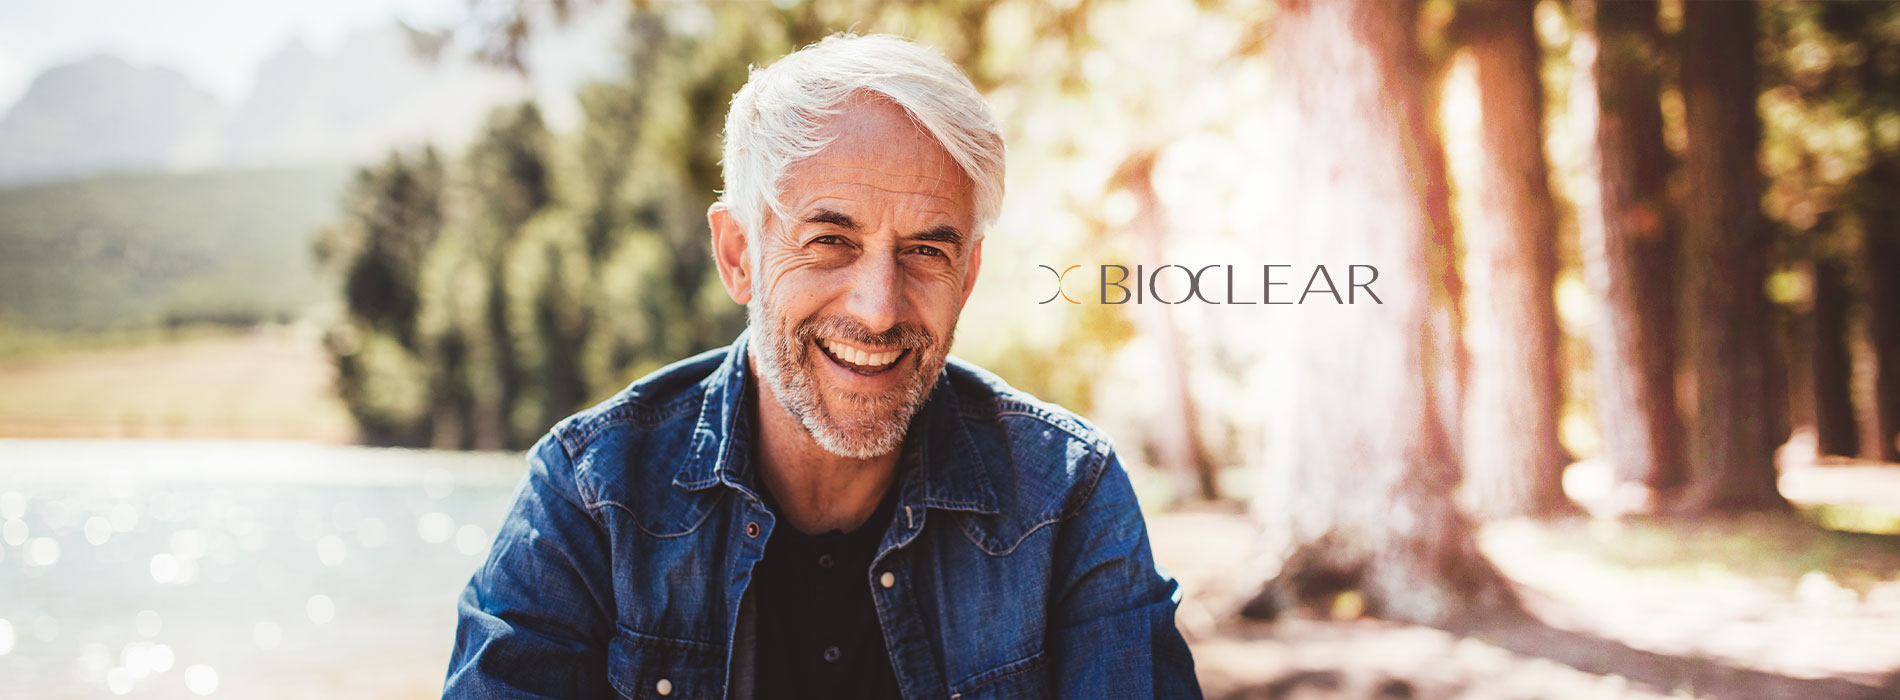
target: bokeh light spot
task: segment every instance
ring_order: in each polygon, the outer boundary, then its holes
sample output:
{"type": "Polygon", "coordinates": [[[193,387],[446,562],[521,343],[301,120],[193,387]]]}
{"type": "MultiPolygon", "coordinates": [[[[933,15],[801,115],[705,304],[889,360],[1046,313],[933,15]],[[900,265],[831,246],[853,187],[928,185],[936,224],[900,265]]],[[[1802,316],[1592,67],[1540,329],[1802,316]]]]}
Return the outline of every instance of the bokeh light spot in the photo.
{"type": "Polygon", "coordinates": [[[83,527],[85,539],[92,545],[97,546],[105,544],[109,539],[112,533],[111,521],[102,516],[92,516],[87,519],[83,527]]]}
{"type": "Polygon", "coordinates": [[[333,567],[341,565],[347,557],[347,549],[345,543],[340,537],[333,535],[326,535],[317,541],[318,558],[324,566],[333,567]]]}
{"type": "Polygon", "coordinates": [[[162,618],[158,612],[149,609],[140,611],[135,617],[135,628],[139,635],[148,638],[157,636],[161,628],[162,618]]]}
{"type": "Polygon", "coordinates": [[[199,695],[209,695],[217,691],[219,684],[218,674],[213,668],[207,665],[192,665],[185,670],[185,677],[187,688],[193,693],[199,695]]]}
{"type": "Polygon", "coordinates": [[[326,624],[334,619],[335,611],[334,601],[327,595],[319,594],[310,597],[306,603],[306,613],[311,622],[319,625],[326,624]]]}
{"type": "Polygon", "coordinates": [[[473,524],[465,524],[456,533],[456,547],[462,554],[471,556],[484,554],[488,548],[490,542],[487,534],[481,526],[473,524]]]}
{"type": "Polygon", "coordinates": [[[23,493],[15,491],[0,493],[0,519],[12,520],[23,518],[26,508],[26,500],[23,493]]]}
{"type": "Polygon", "coordinates": [[[115,667],[106,672],[106,684],[110,692],[116,695],[126,695],[132,690],[134,680],[130,670],[122,667],[115,667]]]}
{"type": "Polygon", "coordinates": [[[434,545],[448,541],[454,534],[454,521],[449,515],[439,512],[431,512],[418,517],[418,534],[423,541],[434,545]]]}
{"type": "Polygon", "coordinates": [[[255,624],[253,634],[255,643],[261,650],[275,650],[282,642],[282,627],[273,621],[263,620],[255,624]]]}
{"type": "Polygon", "coordinates": [[[28,559],[29,563],[38,566],[50,566],[57,562],[60,556],[60,548],[57,541],[47,537],[40,537],[32,540],[29,548],[28,559]]]}
{"type": "Polygon", "coordinates": [[[155,581],[161,584],[170,583],[177,579],[179,572],[178,560],[171,554],[162,553],[152,556],[150,563],[150,574],[155,581]]]}

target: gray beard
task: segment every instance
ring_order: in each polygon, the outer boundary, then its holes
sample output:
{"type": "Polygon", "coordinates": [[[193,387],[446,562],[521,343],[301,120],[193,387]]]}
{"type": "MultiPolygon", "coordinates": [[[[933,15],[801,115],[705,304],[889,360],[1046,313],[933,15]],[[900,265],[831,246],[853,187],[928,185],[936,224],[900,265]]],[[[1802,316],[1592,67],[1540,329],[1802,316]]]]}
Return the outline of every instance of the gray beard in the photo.
{"type": "MultiPolygon", "coordinates": [[[[949,336],[940,344],[928,331],[904,322],[883,333],[873,334],[846,317],[835,316],[806,321],[788,332],[772,307],[763,303],[764,296],[755,290],[752,303],[747,304],[748,322],[756,329],[750,346],[758,373],[777,399],[824,451],[851,459],[868,459],[892,453],[902,446],[910,420],[928,398],[934,383],[947,361],[947,352],[954,337],[954,318],[949,336]],[[885,394],[834,393],[832,400],[858,410],[855,417],[843,418],[832,415],[813,378],[818,352],[814,341],[820,337],[832,337],[872,346],[909,348],[912,352],[898,362],[909,363],[915,355],[916,365],[894,390],[885,394]]],[[[902,366],[891,371],[906,372],[902,366]]]]}

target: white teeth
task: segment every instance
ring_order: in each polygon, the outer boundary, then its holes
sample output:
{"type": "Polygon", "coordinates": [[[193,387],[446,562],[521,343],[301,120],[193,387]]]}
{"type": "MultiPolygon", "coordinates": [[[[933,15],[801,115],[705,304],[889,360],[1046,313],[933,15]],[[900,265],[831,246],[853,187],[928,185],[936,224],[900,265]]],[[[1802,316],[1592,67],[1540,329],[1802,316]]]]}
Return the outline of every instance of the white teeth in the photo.
{"type": "Polygon", "coordinates": [[[868,353],[847,345],[826,339],[821,339],[820,343],[835,356],[849,363],[860,366],[879,367],[892,363],[902,354],[902,350],[879,353],[868,353]]]}

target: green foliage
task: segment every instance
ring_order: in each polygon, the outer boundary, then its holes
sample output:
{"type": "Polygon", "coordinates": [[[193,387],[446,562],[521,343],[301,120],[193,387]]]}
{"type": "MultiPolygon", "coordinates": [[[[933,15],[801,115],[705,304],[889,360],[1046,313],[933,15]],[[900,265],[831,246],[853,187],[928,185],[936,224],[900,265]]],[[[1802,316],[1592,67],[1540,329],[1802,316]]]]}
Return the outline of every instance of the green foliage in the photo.
{"type": "Polygon", "coordinates": [[[566,143],[552,135],[531,104],[497,109],[479,138],[453,166],[444,166],[430,151],[412,159],[399,155],[359,174],[348,198],[345,222],[325,233],[319,255],[343,274],[348,315],[329,336],[340,372],[340,390],[370,442],[462,448],[523,448],[555,421],[666,362],[730,341],[743,324],[742,309],[724,297],[707,254],[705,217],[718,180],[718,132],[724,99],[744,80],[745,43],[720,51],[668,32],[654,15],[636,16],[635,82],[591,86],[582,97],[584,124],[566,143]]]}
{"type": "Polygon", "coordinates": [[[243,324],[289,318],[322,298],[324,285],[308,257],[308,234],[334,215],[334,203],[348,176],[344,167],[217,171],[191,174],[116,175],[0,191],[0,314],[17,326],[59,332],[117,332],[202,321],[243,324]]]}
{"type": "Polygon", "coordinates": [[[359,171],[345,199],[345,222],[322,233],[316,248],[318,259],[340,272],[348,318],[326,336],[326,344],[337,360],[339,392],[370,443],[381,444],[413,444],[424,441],[427,406],[433,399],[421,388],[429,384],[422,375],[433,368],[421,361],[418,320],[422,304],[421,281],[423,263],[435,247],[442,228],[445,168],[431,148],[415,159],[393,153],[383,165],[359,171]]]}
{"type": "Polygon", "coordinates": [[[1848,257],[1865,230],[1885,234],[1892,211],[1886,178],[1900,152],[1900,8],[1885,3],[1822,3],[1787,0],[1763,5],[1762,84],[1767,86],[1759,102],[1764,124],[1762,159],[1766,178],[1765,211],[1790,235],[1778,237],[1777,258],[1848,257]]]}

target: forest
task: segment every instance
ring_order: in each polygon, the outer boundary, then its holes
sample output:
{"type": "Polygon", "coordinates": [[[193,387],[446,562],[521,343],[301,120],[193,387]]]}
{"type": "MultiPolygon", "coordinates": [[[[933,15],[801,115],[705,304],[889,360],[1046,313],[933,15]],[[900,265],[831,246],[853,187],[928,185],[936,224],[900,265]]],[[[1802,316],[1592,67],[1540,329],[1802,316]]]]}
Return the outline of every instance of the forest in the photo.
{"type": "MultiPolygon", "coordinates": [[[[357,173],[315,254],[339,281],[345,310],[326,331],[341,395],[370,444],[518,450],[559,419],[667,363],[728,342],[745,324],[713,275],[704,212],[719,190],[720,127],[727,102],[753,67],[837,31],[894,32],[937,47],[965,68],[1003,117],[1011,150],[1009,194],[955,350],[1024,389],[1098,420],[1115,436],[1151,507],[1245,513],[1257,532],[1204,607],[1215,625],[1302,615],[1370,617],[1500,638],[1594,673],[1620,673],[1659,691],[1739,697],[1871,697],[1892,675],[1822,681],[1691,661],[1554,631],[1479,540],[1486,523],[1580,518],[1695,534],[1750,532],[1763,512],[1801,533],[1852,530],[1872,565],[1827,579],[1863,595],[1900,576],[1900,510],[1828,511],[1783,490],[1811,471],[1869,469],[1885,480],[1900,457],[1900,7],[1890,3],[1418,0],[897,2],[818,0],[780,3],[631,2],[627,12],[625,79],[586,87],[580,126],[557,134],[529,103],[496,111],[467,150],[404,149],[357,173]],[[1149,301],[1193,293],[1157,266],[1232,266],[1204,296],[1238,278],[1247,300],[1264,301],[1254,268],[1291,263],[1272,299],[1294,297],[1310,267],[1328,265],[1336,293],[1375,288],[1341,273],[1376,271],[1376,304],[1127,304],[1106,275],[1146,266],[1149,301]],[[1065,302],[1049,298],[1049,273],[1081,263],[1065,302]]],[[[520,46],[534,22],[562,22],[572,3],[495,0],[459,31],[485,59],[531,72],[520,46]]]]}

